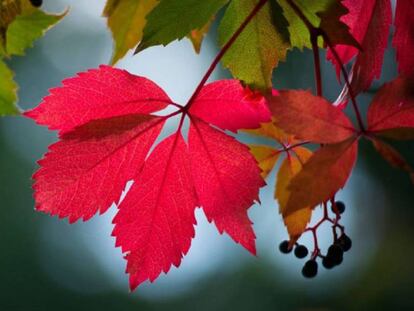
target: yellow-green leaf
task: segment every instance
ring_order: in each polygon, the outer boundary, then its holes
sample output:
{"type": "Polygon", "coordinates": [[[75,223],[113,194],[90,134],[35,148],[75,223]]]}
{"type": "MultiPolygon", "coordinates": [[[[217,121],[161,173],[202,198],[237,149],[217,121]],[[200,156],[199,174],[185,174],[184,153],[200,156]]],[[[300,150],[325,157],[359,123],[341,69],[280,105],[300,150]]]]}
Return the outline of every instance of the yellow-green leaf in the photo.
{"type": "Polygon", "coordinates": [[[13,79],[13,73],[0,58],[0,116],[9,115],[14,115],[19,113],[19,111],[15,104],[17,100],[17,86],[13,79]]]}
{"type": "Polygon", "coordinates": [[[108,19],[108,26],[111,30],[115,45],[113,54],[111,64],[115,64],[120,59],[131,49],[135,47],[141,40],[143,35],[143,30],[146,24],[146,17],[160,1],[158,0],[108,0],[104,10],[104,14],[108,19]]]}
{"type": "Polygon", "coordinates": [[[305,207],[290,214],[286,214],[286,207],[291,193],[288,188],[288,186],[293,177],[301,171],[304,163],[311,157],[312,153],[310,150],[302,147],[297,147],[292,150],[295,155],[291,155],[284,160],[278,172],[276,185],[275,196],[279,203],[279,211],[282,216],[290,237],[290,243],[294,243],[301,235],[304,231],[311,218],[312,211],[312,207],[305,207]]]}
{"type": "MultiPolygon", "coordinates": [[[[253,88],[264,90],[271,88],[272,82],[271,83],[273,69],[277,66],[278,62],[285,59],[287,51],[290,47],[287,29],[287,23],[283,16],[279,7],[275,1],[269,1],[251,21],[247,26],[224,56],[222,61],[224,66],[229,69],[234,77],[242,81],[253,88]]],[[[219,41],[222,46],[226,43],[257,4],[258,0],[233,0],[228,7],[219,27],[219,41]]]]}
{"type": "Polygon", "coordinates": [[[34,41],[42,36],[49,29],[58,22],[66,15],[67,11],[66,11],[61,14],[48,14],[38,9],[31,7],[27,7],[25,6],[20,15],[17,15],[13,21],[8,26],[6,33],[6,53],[9,55],[24,55],[25,49],[32,47],[34,41]]]}

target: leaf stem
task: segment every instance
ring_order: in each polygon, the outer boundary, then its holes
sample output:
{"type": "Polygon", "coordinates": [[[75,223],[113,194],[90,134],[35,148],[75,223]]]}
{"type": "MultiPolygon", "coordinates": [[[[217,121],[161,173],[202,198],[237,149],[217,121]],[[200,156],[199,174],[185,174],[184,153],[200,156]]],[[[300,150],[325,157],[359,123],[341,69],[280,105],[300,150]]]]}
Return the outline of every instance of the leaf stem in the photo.
{"type": "Polygon", "coordinates": [[[319,53],[319,49],[317,41],[318,41],[319,32],[317,31],[312,31],[310,37],[311,37],[311,41],[313,53],[314,61],[314,67],[316,86],[316,90],[317,96],[323,96],[322,86],[321,69],[320,57],[319,53]]]}
{"type": "Polygon", "coordinates": [[[321,31],[321,34],[326,43],[331,50],[332,53],[337,63],[340,65],[342,74],[344,78],[345,82],[351,101],[357,120],[360,130],[360,131],[364,133],[366,131],[362,120],[362,117],[357,104],[355,95],[352,89],[350,82],[349,77],[344,65],[337,52],[336,49],[331,42],[329,37],[327,36],[325,32],[321,31]]]}
{"type": "Polygon", "coordinates": [[[260,0],[234,33],[218,53],[206,72],[199,84],[185,106],[184,105],[184,110],[188,111],[195,99],[198,95],[212,73],[222,58],[229,49],[231,47],[242,32],[251,21],[265,4],[266,4],[268,0],[260,0]]]}

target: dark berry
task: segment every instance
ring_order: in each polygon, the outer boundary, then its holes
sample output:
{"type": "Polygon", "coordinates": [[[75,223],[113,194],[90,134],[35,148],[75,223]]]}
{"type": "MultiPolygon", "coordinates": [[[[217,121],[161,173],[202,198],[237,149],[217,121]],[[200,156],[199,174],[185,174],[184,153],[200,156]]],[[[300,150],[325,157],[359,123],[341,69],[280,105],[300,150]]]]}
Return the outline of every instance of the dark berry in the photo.
{"type": "Polygon", "coordinates": [[[342,262],[343,258],[343,251],[341,247],[339,245],[335,244],[330,246],[327,253],[327,257],[331,259],[335,265],[339,265],[342,262]]]}
{"type": "Polygon", "coordinates": [[[285,254],[291,253],[292,249],[293,248],[289,247],[289,241],[285,240],[286,241],[281,242],[279,246],[280,253],[281,252],[285,254]]]}
{"type": "Polygon", "coordinates": [[[36,7],[40,7],[42,5],[43,1],[41,0],[30,0],[31,4],[36,7]]]}
{"type": "Polygon", "coordinates": [[[296,257],[301,259],[306,257],[308,254],[308,249],[303,245],[299,245],[295,248],[294,253],[296,257]]]}
{"type": "Polygon", "coordinates": [[[302,272],[303,276],[307,278],[312,278],[316,276],[318,271],[318,265],[315,259],[311,260],[308,260],[303,267],[302,272]]]}
{"type": "Polygon", "coordinates": [[[352,246],[352,240],[345,234],[343,234],[338,240],[337,242],[339,246],[343,249],[344,252],[346,252],[350,250],[352,246]]]}
{"type": "MultiPolygon", "coordinates": [[[[337,210],[339,214],[343,214],[345,210],[345,204],[341,201],[335,201],[334,204],[336,206],[336,210],[337,210]]],[[[335,212],[335,209],[332,205],[332,211],[335,212]]]]}
{"type": "Polygon", "coordinates": [[[325,256],[322,261],[322,265],[327,269],[330,269],[334,267],[335,265],[335,264],[331,257],[325,256]]]}

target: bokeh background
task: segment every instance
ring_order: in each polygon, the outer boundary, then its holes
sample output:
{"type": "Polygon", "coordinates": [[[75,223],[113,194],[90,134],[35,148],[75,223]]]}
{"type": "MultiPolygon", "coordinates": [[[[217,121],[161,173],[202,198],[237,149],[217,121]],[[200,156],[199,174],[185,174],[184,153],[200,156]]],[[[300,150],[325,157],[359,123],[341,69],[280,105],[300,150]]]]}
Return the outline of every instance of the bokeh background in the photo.
{"type": "MultiPolygon", "coordinates": [[[[35,212],[31,186],[31,176],[36,168],[36,160],[41,158],[50,143],[56,140],[56,135],[22,117],[0,118],[0,310],[10,311],[53,310],[319,310],[414,310],[414,264],[413,187],[405,174],[391,168],[378,156],[367,142],[362,142],[357,166],[347,187],[338,195],[347,205],[344,222],[354,245],[341,266],[329,272],[320,267],[319,276],[312,280],[303,280],[300,271],[304,262],[291,255],[282,255],[277,251],[278,244],[288,237],[273,198],[274,174],[260,194],[263,205],[251,207],[249,214],[254,222],[257,235],[258,257],[253,257],[225,236],[219,235],[213,225],[208,223],[200,209],[196,212],[198,224],[191,249],[179,269],[173,268],[168,275],[162,275],[154,284],[144,284],[133,293],[129,293],[124,261],[120,250],[114,247],[111,220],[116,211],[115,205],[107,213],[88,222],[72,224],[35,212]]],[[[20,106],[25,109],[36,106],[51,87],[59,86],[61,80],[78,72],[109,62],[112,46],[111,36],[101,15],[104,0],[44,0],[46,10],[59,12],[70,6],[70,14],[23,56],[9,61],[20,87],[20,106]]],[[[201,55],[196,55],[188,41],[175,42],[166,47],[153,47],[136,56],[129,55],[117,65],[136,74],[145,75],[163,87],[176,102],[184,102],[188,98],[217,51],[214,27],[203,46],[201,55]]],[[[313,58],[309,51],[301,52],[296,50],[290,53],[287,61],[279,66],[274,77],[275,88],[313,88],[313,58]]],[[[324,93],[333,100],[340,90],[331,66],[323,60],[324,93]]],[[[391,48],[387,51],[381,83],[396,76],[394,52],[391,48]]],[[[411,162],[414,149],[413,143],[396,145],[411,162]]],[[[371,92],[358,98],[364,110],[379,84],[375,83],[371,92]]],[[[213,74],[212,80],[229,76],[226,71],[220,68],[213,74]]],[[[323,245],[328,246],[328,227],[325,234],[320,237],[323,245]]],[[[305,235],[300,242],[310,245],[310,236],[305,235]]],[[[240,136],[242,140],[253,142],[252,138],[240,136]]]]}

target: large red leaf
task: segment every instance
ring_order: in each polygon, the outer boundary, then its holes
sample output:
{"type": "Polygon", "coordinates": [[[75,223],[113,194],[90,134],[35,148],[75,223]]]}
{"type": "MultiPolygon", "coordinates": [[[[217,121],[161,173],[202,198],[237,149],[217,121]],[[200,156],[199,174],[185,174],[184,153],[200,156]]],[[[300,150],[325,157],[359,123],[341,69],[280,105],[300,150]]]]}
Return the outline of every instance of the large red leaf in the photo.
{"type": "Polygon", "coordinates": [[[357,157],[357,151],[358,143],[354,137],[340,143],[326,145],[317,150],[313,155],[303,166],[301,171],[293,177],[288,187],[290,194],[289,199],[285,208],[285,215],[291,214],[303,208],[310,206],[315,206],[330,199],[337,191],[343,188],[355,164],[357,157]]]}
{"type": "Polygon", "coordinates": [[[192,115],[193,111],[203,119],[223,128],[235,130],[241,127],[258,127],[261,120],[267,120],[269,113],[262,97],[242,88],[239,82],[227,81],[207,85],[195,99],[193,108],[188,112],[192,122],[189,136],[190,154],[181,133],[182,121],[175,134],[164,140],[148,155],[166,120],[173,115],[181,114],[183,122],[187,110],[183,109],[165,117],[153,116],[149,114],[165,107],[170,102],[166,94],[153,82],[110,67],[103,66],[97,70],[92,70],[65,81],[63,87],[53,90],[40,106],[25,114],[39,123],[60,130],[60,141],[51,146],[49,151],[39,163],[41,167],[35,175],[35,196],[37,209],[61,217],[68,217],[70,222],[83,218],[87,220],[97,212],[105,212],[113,202],[117,202],[127,182],[132,180],[134,184],[119,207],[114,230],[117,246],[121,247],[128,260],[127,271],[130,275],[130,285],[132,289],[145,280],[153,281],[162,271],[167,272],[172,265],[178,266],[184,254],[188,251],[194,232],[194,210],[196,206],[202,206],[210,220],[215,222],[220,232],[224,231],[251,252],[255,252],[254,234],[246,211],[258,197],[259,188],[264,185],[258,166],[246,147],[224,133],[192,115]],[[241,122],[234,122],[230,119],[239,117],[241,122]],[[215,113],[222,108],[223,116],[215,113]]]}
{"type": "Polygon", "coordinates": [[[194,227],[195,223],[194,210],[197,203],[189,169],[189,161],[187,147],[181,134],[177,132],[160,143],[151,154],[141,173],[136,176],[135,181],[126,198],[121,202],[118,213],[114,220],[115,226],[113,234],[117,240],[117,246],[121,246],[123,252],[127,252],[127,258],[128,262],[127,271],[130,275],[130,286],[132,290],[147,279],[151,281],[155,280],[161,272],[168,272],[172,264],[179,266],[183,255],[187,253],[190,246],[191,240],[194,236],[194,227]]]}
{"type": "Polygon", "coordinates": [[[413,76],[414,72],[414,59],[413,55],[414,45],[414,24],[412,19],[414,15],[414,2],[407,0],[398,0],[397,3],[395,17],[395,32],[393,41],[393,45],[396,49],[397,55],[397,59],[399,64],[398,68],[400,73],[409,76],[413,76]]]}
{"type": "Polygon", "coordinates": [[[235,132],[240,129],[247,129],[258,128],[261,123],[270,121],[270,113],[263,96],[243,87],[239,81],[235,80],[221,80],[207,85],[203,88],[192,105],[190,109],[191,114],[200,118],[207,122],[215,125],[225,130],[229,130],[235,132]]]}
{"type": "Polygon", "coordinates": [[[397,133],[399,129],[414,128],[414,80],[402,78],[401,77],[383,85],[377,93],[369,107],[367,116],[368,122],[368,130],[374,132],[387,132],[395,130],[393,135],[398,137],[397,133]]]}
{"type": "Polygon", "coordinates": [[[295,136],[296,139],[306,140],[318,143],[334,143],[342,141],[354,134],[355,130],[351,122],[343,112],[342,110],[334,106],[324,98],[312,95],[309,91],[295,90],[290,90],[286,91],[279,91],[280,95],[269,98],[269,106],[275,121],[275,124],[286,132],[295,136]]]}
{"type": "Polygon", "coordinates": [[[63,217],[68,217],[71,223],[81,218],[88,221],[97,211],[104,212],[109,208],[112,203],[118,200],[127,182],[133,178],[142,166],[150,148],[159,134],[163,124],[163,120],[157,117],[137,115],[130,115],[121,117],[94,121],[82,126],[63,136],[62,140],[50,146],[49,151],[39,163],[41,167],[34,175],[35,182],[34,186],[36,207],[40,211],[63,217]]]}
{"type": "Polygon", "coordinates": [[[44,98],[41,104],[34,109],[26,112],[25,115],[33,119],[40,125],[46,125],[51,129],[66,132],[78,126],[86,123],[92,120],[130,114],[144,114],[158,111],[166,107],[171,101],[164,91],[153,82],[143,77],[133,75],[124,70],[117,69],[107,66],[102,65],[99,69],[93,69],[86,72],[79,73],[77,77],[70,78],[63,81],[63,86],[56,88],[50,90],[51,95],[44,98]]]}
{"type": "Polygon", "coordinates": [[[228,233],[234,240],[242,245],[251,252],[255,254],[255,236],[246,210],[252,205],[254,200],[258,200],[258,189],[265,185],[256,162],[247,147],[238,142],[233,138],[213,128],[201,120],[193,117],[189,132],[189,148],[191,163],[191,169],[198,199],[209,221],[214,221],[219,231],[228,233]]]}

